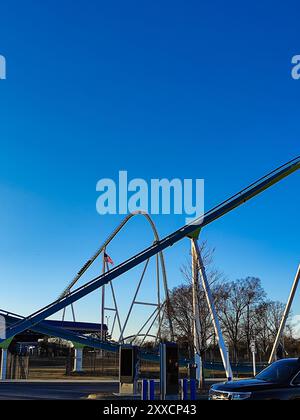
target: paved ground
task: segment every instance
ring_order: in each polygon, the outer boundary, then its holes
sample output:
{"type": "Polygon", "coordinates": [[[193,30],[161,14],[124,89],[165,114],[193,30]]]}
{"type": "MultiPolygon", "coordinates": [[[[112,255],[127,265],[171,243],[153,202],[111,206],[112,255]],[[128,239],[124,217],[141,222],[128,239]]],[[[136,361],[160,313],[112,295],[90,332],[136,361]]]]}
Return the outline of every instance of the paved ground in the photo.
{"type": "Polygon", "coordinates": [[[118,383],[108,382],[62,382],[57,381],[58,382],[6,382],[0,383],[0,400],[72,400],[85,399],[91,394],[97,394],[101,393],[106,394],[110,394],[118,392],[118,383]]]}
{"type": "MultiPolygon", "coordinates": [[[[114,399],[113,394],[119,392],[119,383],[116,381],[98,381],[100,382],[86,380],[64,381],[59,380],[47,381],[37,381],[10,381],[0,382],[0,400],[75,400],[86,399],[90,395],[96,395],[98,399],[114,399]]],[[[221,379],[207,380],[207,386],[219,381],[221,379]]],[[[207,392],[206,395],[199,395],[200,399],[207,399],[207,392]]]]}

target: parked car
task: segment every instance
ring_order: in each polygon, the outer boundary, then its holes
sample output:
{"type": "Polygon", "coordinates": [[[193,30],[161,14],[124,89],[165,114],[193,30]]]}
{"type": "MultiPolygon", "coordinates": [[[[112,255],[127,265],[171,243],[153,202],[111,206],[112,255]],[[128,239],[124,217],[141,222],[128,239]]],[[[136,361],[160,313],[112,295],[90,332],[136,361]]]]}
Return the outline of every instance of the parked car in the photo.
{"type": "Polygon", "coordinates": [[[209,400],[300,400],[300,358],[298,359],[285,359],[275,362],[260,373],[253,379],[227,382],[213,385],[210,390],[209,395],[209,400]]]}

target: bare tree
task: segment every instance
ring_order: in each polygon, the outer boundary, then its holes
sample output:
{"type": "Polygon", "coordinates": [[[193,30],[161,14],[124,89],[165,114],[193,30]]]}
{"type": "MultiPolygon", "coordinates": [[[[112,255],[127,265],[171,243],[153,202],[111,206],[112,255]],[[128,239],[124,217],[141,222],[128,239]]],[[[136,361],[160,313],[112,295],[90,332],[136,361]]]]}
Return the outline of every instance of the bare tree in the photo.
{"type": "Polygon", "coordinates": [[[245,301],[246,305],[244,314],[243,315],[243,321],[242,325],[247,352],[247,355],[250,356],[250,345],[252,340],[255,340],[256,336],[256,330],[257,326],[255,320],[255,312],[257,307],[262,303],[266,296],[265,292],[261,285],[261,280],[253,277],[249,277],[243,280],[244,285],[245,301]]]}
{"type": "MultiPolygon", "coordinates": [[[[192,289],[192,277],[191,256],[186,264],[181,268],[181,272],[186,283],[174,289],[170,292],[171,312],[175,334],[177,339],[182,342],[186,343],[190,357],[194,354],[193,308],[192,301],[193,290],[192,289]]],[[[199,342],[200,354],[203,359],[205,358],[205,353],[212,340],[214,333],[213,326],[208,306],[206,301],[206,297],[202,285],[198,282],[199,286],[198,291],[198,298],[200,321],[200,333],[199,342]]],[[[212,264],[214,250],[210,249],[204,241],[201,246],[201,250],[211,289],[214,296],[218,300],[219,284],[222,279],[222,274],[215,269],[212,264]]],[[[169,327],[164,324],[163,331],[169,327]]]]}
{"type": "MultiPolygon", "coordinates": [[[[224,277],[213,265],[213,251],[203,242],[201,249],[205,267],[223,332],[228,345],[233,351],[234,359],[236,363],[240,356],[250,358],[250,342],[255,339],[260,359],[266,361],[268,354],[271,350],[278,330],[284,309],[284,304],[268,300],[259,278],[251,277],[230,282],[225,281],[224,277]]],[[[170,315],[172,316],[175,335],[177,340],[186,351],[189,357],[192,358],[195,350],[194,345],[194,333],[192,272],[191,257],[181,269],[184,280],[184,283],[170,291],[170,315]]],[[[199,349],[201,357],[205,360],[207,351],[210,350],[210,354],[214,355],[216,350],[215,345],[215,335],[212,321],[202,284],[198,281],[198,296],[200,323],[199,349]]],[[[292,326],[288,323],[286,327],[284,339],[293,355],[299,342],[294,339],[292,326]]],[[[162,335],[168,331],[168,325],[165,319],[162,329],[162,335]]]]}
{"type": "Polygon", "coordinates": [[[247,300],[245,294],[244,285],[242,281],[234,282],[227,283],[223,285],[222,298],[219,305],[219,314],[226,337],[227,335],[227,340],[233,349],[234,357],[236,362],[238,358],[238,352],[239,344],[243,337],[242,323],[244,311],[247,306],[247,300]]]}

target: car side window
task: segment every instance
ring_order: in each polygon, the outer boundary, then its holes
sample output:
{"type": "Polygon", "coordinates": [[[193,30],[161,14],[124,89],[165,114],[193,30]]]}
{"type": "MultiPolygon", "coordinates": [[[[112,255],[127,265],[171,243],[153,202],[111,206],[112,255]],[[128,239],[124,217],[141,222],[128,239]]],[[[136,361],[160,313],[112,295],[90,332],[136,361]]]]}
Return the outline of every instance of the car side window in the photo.
{"type": "Polygon", "coordinates": [[[292,384],[296,386],[300,386],[300,371],[294,379],[292,383],[292,384]]]}

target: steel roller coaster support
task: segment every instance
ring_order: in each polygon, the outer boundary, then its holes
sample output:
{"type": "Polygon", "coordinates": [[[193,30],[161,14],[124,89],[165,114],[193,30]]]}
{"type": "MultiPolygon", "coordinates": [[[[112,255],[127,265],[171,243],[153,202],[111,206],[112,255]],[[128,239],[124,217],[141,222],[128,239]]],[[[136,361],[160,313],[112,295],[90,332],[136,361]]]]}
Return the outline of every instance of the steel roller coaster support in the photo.
{"type": "MultiPolygon", "coordinates": [[[[106,284],[145,261],[161,252],[186,237],[191,235],[240,206],[282,180],[287,177],[300,168],[300,157],[298,157],[273,171],[230,198],[214,208],[192,223],[185,226],[169,235],[163,239],[156,242],[151,246],[106,273],[95,278],[81,287],[69,293],[6,329],[6,339],[11,338],[27,329],[32,328],[50,316],[63,309],[106,284]]],[[[0,339],[0,343],[4,341],[0,339]]]]}

